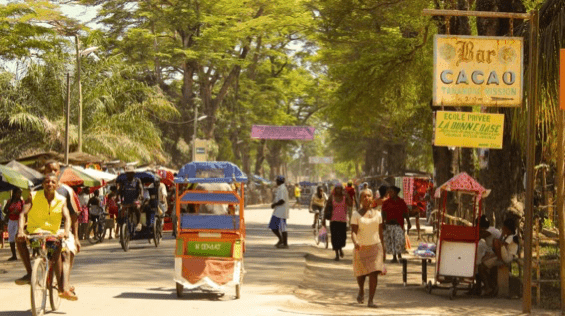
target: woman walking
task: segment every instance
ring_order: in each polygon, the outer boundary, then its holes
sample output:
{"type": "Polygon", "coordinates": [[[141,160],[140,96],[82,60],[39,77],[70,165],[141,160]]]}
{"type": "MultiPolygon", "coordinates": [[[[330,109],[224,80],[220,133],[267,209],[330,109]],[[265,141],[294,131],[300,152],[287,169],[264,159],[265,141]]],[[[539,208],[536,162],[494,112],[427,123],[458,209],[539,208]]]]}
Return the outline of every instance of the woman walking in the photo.
{"type": "Polygon", "coordinates": [[[342,249],[346,245],[347,231],[347,208],[352,206],[352,201],[348,194],[345,194],[342,183],[338,183],[335,187],[333,193],[327,203],[332,205],[327,207],[332,209],[330,221],[330,231],[332,247],[335,252],[335,261],[338,261],[345,256],[342,249]]]}
{"type": "Polygon", "coordinates": [[[368,307],[378,307],[374,302],[374,298],[378,281],[378,275],[387,273],[384,266],[384,259],[386,255],[383,234],[383,227],[381,214],[377,208],[371,208],[373,200],[372,192],[369,190],[365,190],[360,193],[361,206],[358,211],[353,212],[351,221],[352,239],[354,246],[353,266],[354,272],[359,288],[357,302],[361,304],[364,302],[364,286],[366,277],[369,276],[369,292],[368,307]]]}
{"type": "Polygon", "coordinates": [[[408,214],[408,208],[404,200],[398,196],[400,188],[393,186],[388,188],[387,194],[389,198],[384,201],[382,207],[382,214],[386,224],[385,238],[386,248],[393,256],[392,263],[398,262],[398,259],[402,259],[402,253],[405,249],[406,244],[404,226],[404,219],[408,214]]]}
{"type": "Polygon", "coordinates": [[[314,223],[312,224],[312,228],[314,228],[315,227],[319,217],[321,214],[327,200],[327,196],[324,192],[322,186],[317,186],[317,191],[314,195],[313,193],[310,204],[310,211],[315,213],[314,214],[314,223]]]}
{"type": "Polygon", "coordinates": [[[16,246],[15,242],[18,231],[18,223],[21,211],[23,211],[24,201],[22,198],[22,192],[20,188],[16,188],[12,190],[12,197],[7,203],[3,211],[7,215],[9,220],[8,224],[9,242],[12,255],[7,261],[13,261],[17,260],[16,250],[16,246]]]}

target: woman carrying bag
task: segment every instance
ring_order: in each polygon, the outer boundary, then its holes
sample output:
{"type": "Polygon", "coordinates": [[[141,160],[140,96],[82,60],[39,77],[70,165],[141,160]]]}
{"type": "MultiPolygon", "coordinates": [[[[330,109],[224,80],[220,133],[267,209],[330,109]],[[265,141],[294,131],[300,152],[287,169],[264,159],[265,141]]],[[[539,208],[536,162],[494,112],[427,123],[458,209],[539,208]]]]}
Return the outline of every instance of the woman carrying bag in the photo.
{"type": "Polygon", "coordinates": [[[344,255],[342,248],[345,247],[347,236],[347,206],[351,207],[353,204],[351,199],[348,194],[344,194],[343,184],[338,183],[335,187],[326,205],[324,218],[330,221],[330,229],[332,248],[335,252],[335,261],[339,261],[344,255]]]}

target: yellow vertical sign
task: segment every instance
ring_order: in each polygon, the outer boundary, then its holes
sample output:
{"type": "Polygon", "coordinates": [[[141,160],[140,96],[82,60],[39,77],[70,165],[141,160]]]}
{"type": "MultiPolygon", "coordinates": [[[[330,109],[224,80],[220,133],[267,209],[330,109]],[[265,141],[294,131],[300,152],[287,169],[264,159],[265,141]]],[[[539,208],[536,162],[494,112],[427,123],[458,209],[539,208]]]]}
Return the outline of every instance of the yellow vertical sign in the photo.
{"type": "Polygon", "coordinates": [[[207,161],[208,142],[204,139],[196,139],[195,144],[195,161],[207,161]]]}
{"type": "Polygon", "coordinates": [[[434,146],[478,148],[484,148],[501,149],[503,141],[504,114],[490,114],[466,112],[437,111],[435,131],[435,137],[434,146]]]}

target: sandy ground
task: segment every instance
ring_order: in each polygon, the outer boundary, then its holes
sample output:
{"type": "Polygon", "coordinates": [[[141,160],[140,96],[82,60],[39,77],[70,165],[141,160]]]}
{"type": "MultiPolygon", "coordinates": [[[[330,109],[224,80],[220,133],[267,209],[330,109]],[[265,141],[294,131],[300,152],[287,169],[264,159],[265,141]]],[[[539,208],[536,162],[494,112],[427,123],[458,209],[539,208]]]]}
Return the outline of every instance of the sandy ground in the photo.
{"type": "MultiPolygon", "coordinates": [[[[247,251],[245,255],[245,274],[241,300],[234,299],[234,289],[226,288],[224,297],[198,292],[186,293],[181,299],[177,298],[173,278],[174,239],[168,234],[158,248],[144,240],[133,241],[128,252],[124,252],[115,239],[96,245],[85,245],[83,252],[79,254],[71,281],[76,287],[79,298],[77,302],[64,301],[60,309],[51,315],[155,315],[176,313],[194,315],[432,315],[520,315],[521,301],[517,299],[487,299],[471,297],[462,293],[454,300],[449,300],[447,291],[436,290],[431,295],[426,293],[421,285],[421,275],[417,273],[409,275],[408,287],[403,287],[400,264],[387,264],[388,275],[380,277],[375,301],[380,307],[372,310],[356,302],[357,286],[352,273],[352,243],[348,241],[343,261],[335,262],[333,252],[315,245],[310,228],[313,216],[305,210],[292,210],[289,222],[289,237],[290,249],[277,249],[272,246],[277,240],[266,227],[272,210],[262,207],[249,207],[246,214],[247,232],[247,251]]],[[[29,286],[16,286],[12,281],[24,274],[24,269],[19,261],[8,263],[9,249],[0,249],[0,315],[30,315],[29,286]]],[[[420,265],[416,262],[409,265],[410,271],[420,272],[420,265]]],[[[558,313],[536,310],[535,315],[553,315],[558,313]]],[[[429,268],[429,276],[433,275],[433,268],[429,268]]],[[[413,245],[417,245],[413,234],[413,245]]]]}

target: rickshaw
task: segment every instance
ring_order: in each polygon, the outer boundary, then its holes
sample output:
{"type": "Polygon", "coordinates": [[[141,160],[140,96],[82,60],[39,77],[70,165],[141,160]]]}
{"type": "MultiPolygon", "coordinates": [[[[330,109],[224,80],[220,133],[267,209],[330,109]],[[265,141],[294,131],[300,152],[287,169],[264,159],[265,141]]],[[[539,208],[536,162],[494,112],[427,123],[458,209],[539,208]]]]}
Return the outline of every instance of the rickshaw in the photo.
{"type": "Polygon", "coordinates": [[[441,200],[439,219],[438,242],[436,253],[435,284],[430,281],[426,284],[426,292],[431,293],[433,288],[449,290],[449,299],[454,300],[458,289],[471,288],[475,281],[477,250],[479,239],[479,228],[478,220],[482,214],[482,199],[489,195],[490,191],[481,186],[478,182],[463,171],[436,189],[435,196],[441,200]],[[471,195],[473,208],[469,221],[464,225],[453,225],[453,218],[448,219],[447,208],[448,192],[456,192],[471,195]],[[442,287],[437,284],[448,284],[451,285],[442,287]]]}
{"type": "MultiPolygon", "coordinates": [[[[143,226],[141,231],[135,231],[135,215],[132,211],[126,213],[126,209],[120,208],[120,215],[118,218],[118,225],[120,225],[120,243],[124,251],[129,251],[129,242],[132,240],[146,239],[153,242],[157,248],[162,238],[162,227],[163,223],[162,216],[159,215],[158,204],[158,191],[160,178],[151,172],[146,171],[135,173],[134,177],[140,179],[144,187],[149,193],[149,199],[139,206],[142,207],[141,222],[143,226]]],[[[118,184],[123,185],[127,178],[127,174],[120,174],[116,180],[118,184]]]]}
{"type": "Polygon", "coordinates": [[[219,292],[223,287],[235,285],[235,298],[240,299],[243,274],[243,254],[245,250],[244,191],[244,184],[248,179],[237,166],[229,162],[192,162],[182,167],[175,178],[176,194],[176,219],[177,230],[175,260],[175,277],[177,297],[182,297],[185,288],[190,290],[211,288],[220,295],[224,295],[219,292]],[[231,190],[201,190],[198,185],[206,184],[231,184],[231,190]],[[225,208],[225,213],[219,214],[203,214],[203,207],[210,206],[225,208]]]}

